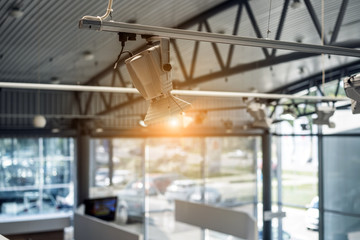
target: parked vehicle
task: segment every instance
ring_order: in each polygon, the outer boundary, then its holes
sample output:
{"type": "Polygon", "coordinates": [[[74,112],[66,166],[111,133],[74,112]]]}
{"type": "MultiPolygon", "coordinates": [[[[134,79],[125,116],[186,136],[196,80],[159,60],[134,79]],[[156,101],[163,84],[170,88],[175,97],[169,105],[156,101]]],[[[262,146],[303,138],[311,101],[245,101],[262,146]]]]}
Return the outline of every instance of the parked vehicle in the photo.
{"type": "Polygon", "coordinates": [[[317,196],[313,198],[310,204],[310,205],[307,206],[308,208],[306,212],[306,225],[307,229],[317,231],[319,228],[319,200],[318,196],[317,196]]]}
{"type": "MultiPolygon", "coordinates": [[[[239,240],[241,239],[234,236],[218,232],[214,231],[210,231],[210,232],[209,236],[211,240],[239,240]]],[[[273,240],[277,240],[278,238],[278,229],[277,227],[273,227],[272,230],[272,238],[273,240]]],[[[292,239],[291,235],[287,232],[286,231],[282,231],[282,240],[290,240],[292,239]]],[[[258,232],[258,240],[263,240],[263,230],[261,227],[258,232]]]]}
{"type": "Polygon", "coordinates": [[[181,200],[190,200],[191,195],[195,192],[196,188],[196,182],[192,180],[188,179],[182,179],[180,180],[175,180],[172,184],[167,187],[165,194],[166,199],[170,202],[171,202],[176,199],[181,200]]]}
{"type": "Polygon", "coordinates": [[[197,186],[191,195],[189,200],[191,201],[204,203],[209,204],[216,204],[221,202],[221,195],[219,191],[215,188],[207,186],[197,186]]]}
{"type": "MultiPolygon", "coordinates": [[[[278,234],[278,229],[277,227],[273,227],[272,230],[272,239],[277,240],[278,238],[279,232],[278,234]]],[[[287,232],[283,230],[282,233],[282,240],[290,240],[292,239],[290,234],[287,232]]],[[[263,240],[263,231],[262,227],[259,231],[259,236],[258,240],[263,240]]]]}
{"type": "Polygon", "coordinates": [[[123,190],[119,192],[118,197],[118,204],[117,219],[119,222],[124,224],[132,220],[142,221],[144,216],[145,208],[145,202],[144,204],[145,194],[148,198],[149,207],[148,212],[160,212],[164,211],[171,210],[171,207],[167,201],[164,195],[166,189],[173,181],[177,176],[175,175],[160,175],[156,176],[151,176],[146,179],[144,189],[144,183],[143,179],[131,180],[123,190]]]}

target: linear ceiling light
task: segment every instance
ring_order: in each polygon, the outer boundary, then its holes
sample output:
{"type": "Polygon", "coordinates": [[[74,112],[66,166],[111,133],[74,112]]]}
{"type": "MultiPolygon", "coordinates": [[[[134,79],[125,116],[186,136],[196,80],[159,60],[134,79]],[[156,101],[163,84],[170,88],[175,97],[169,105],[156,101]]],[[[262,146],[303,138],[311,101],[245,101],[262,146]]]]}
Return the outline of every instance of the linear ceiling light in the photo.
{"type": "MultiPolygon", "coordinates": [[[[172,90],[171,93],[175,95],[189,96],[206,97],[236,98],[243,98],[245,97],[250,98],[273,99],[294,99],[311,101],[315,102],[322,101],[326,102],[345,101],[349,101],[349,99],[344,97],[333,97],[311,96],[303,96],[283,94],[252,93],[244,92],[230,92],[216,91],[176,90],[172,90]]],[[[124,93],[140,94],[138,90],[134,88],[112,87],[91,86],[75,85],[61,85],[29,83],[9,82],[0,82],[0,88],[28,89],[41,90],[69,91],[91,92],[124,93]]]]}

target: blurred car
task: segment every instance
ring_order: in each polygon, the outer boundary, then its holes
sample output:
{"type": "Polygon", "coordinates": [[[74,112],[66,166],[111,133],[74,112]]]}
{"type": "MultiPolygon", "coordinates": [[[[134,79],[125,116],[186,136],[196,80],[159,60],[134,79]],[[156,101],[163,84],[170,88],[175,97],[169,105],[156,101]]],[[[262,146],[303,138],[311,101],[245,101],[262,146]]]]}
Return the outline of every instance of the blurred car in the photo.
{"type": "MultiPolygon", "coordinates": [[[[278,230],[278,228],[276,227],[272,227],[272,239],[277,240],[279,235],[278,230]]],[[[290,240],[292,239],[290,234],[287,232],[283,230],[282,233],[282,240],[290,240]]],[[[262,240],[263,238],[263,229],[261,229],[263,228],[259,229],[259,236],[258,240],[262,240]]]]}
{"type": "Polygon", "coordinates": [[[220,203],[221,199],[221,195],[219,191],[215,188],[207,186],[197,186],[190,196],[189,200],[192,201],[197,202],[201,202],[209,204],[215,204],[220,203]]]}
{"type": "MultiPolygon", "coordinates": [[[[100,168],[96,170],[95,179],[95,185],[98,187],[105,187],[110,185],[109,170],[108,168],[100,168]]],[[[128,170],[117,169],[113,171],[112,182],[114,185],[118,185],[125,184],[129,179],[131,175],[131,172],[128,170]]]]}
{"type": "Polygon", "coordinates": [[[56,196],[56,200],[57,208],[60,209],[69,209],[69,210],[73,209],[74,203],[74,184],[71,184],[69,188],[69,191],[67,195],[66,196],[62,196],[60,195],[56,196]]]}
{"type": "MultiPolygon", "coordinates": [[[[241,240],[240,238],[230,235],[214,231],[209,231],[209,239],[212,240],[241,240]]],[[[277,227],[273,227],[272,230],[272,239],[274,240],[278,240],[278,229],[277,227]]],[[[290,234],[288,232],[284,231],[282,231],[282,240],[290,240],[292,239],[290,234]]],[[[258,240],[262,240],[263,238],[263,230],[261,227],[258,232],[258,240]]]]}
{"type": "Polygon", "coordinates": [[[109,175],[109,169],[107,168],[100,168],[96,170],[95,179],[95,185],[101,187],[109,186],[110,182],[109,175]]]}
{"type": "Polygon", "coordinates": [[[161,212],[171,210],[171,208],[166,199],[164,195],[166,189],[172,182],[176,177],[176,175],[159,175],[157,176],[151,176],[146,179],[144,189],[144,183],[143,179],[139,179],[135,180],[129,182],[125,188],[119,192],[118,196],[118,200],[117,221],[124,224],[132,220],[142,221],[144,216],[145,208],[145,204],[144,199],[146,194],[149,205],[148,206],[148,212],[161,212]]]}
{"type": "Polygon", "coordinates": [[[179,200],[190,200],[191,195],[195,192],[196,188],[197,185],[195,181],[188,179],[182,179],[180,180],[175,180],[172,184],[167,187],[165,194],[166,199],[170,202],[171,202],[176,199],[179,200]]]}
{"type": "Polygon", "coordinates": [[[313,198],[311,202],[307,207],[308,208],[306,212],[306,225],[307,229],[317,231],[319,228],[319,197],[317,196],[313,198]]]}

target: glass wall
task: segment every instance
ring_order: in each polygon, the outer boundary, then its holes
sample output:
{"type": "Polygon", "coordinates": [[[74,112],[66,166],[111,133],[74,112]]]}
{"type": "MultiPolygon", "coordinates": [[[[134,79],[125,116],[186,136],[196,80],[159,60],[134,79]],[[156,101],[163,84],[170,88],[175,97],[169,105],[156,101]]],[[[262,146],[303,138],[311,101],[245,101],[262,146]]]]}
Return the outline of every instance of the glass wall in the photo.
{"type": "Polygon", "coordinates": [[[325,161],[324,162],[324,216],[325,220],[324,225],[324,237],[326,240],[341,239],[359,239],[360,233],[360,187],[358,183],[360,168],[359,150],[360,138],[355,136],[338,136],[334,137],[328,136],[324,136],[324,148],[323,153],[325,161]]]}
{"type": "Polygon", "coordinates": [[[256,179],[257,159],[260,139],[255,137],[212,137],[210,138],[161,138],[131,139],[127,138],[107,140],[101,139],[92,140],[97,153],[93,161],[93,183],[91,191],[93,197],[98,196],[112,195],[118,197],[117,223],[122,225],[126,224],[127,229],[143,233],[146,239],[237,239],[234,237],[176,221],[174,215],[174,200],[180,200],[198,203],[204,203],[220,207],[246,211],[252,216],[256,217],[257,209],[257,196],[256,179]],[[115,181],[101,180],[98,173],[100,168],[107,170],[101,170],[108,173],[103,175],[124,179],[115,181]],[[101,156],[107,156],[111,161],[101,160],[101,156]],[[110,150],[107,146],[112,146],[110,150]]]}
{"type": "Polygon", "coordinates": [[[44,213],[52,213],[60,211],[72,211],[74,202],[73,179],[74,144],[73,139],[65,138],[1,138],[0,144],[0,217],[4,217],[44,213]]]}
{"type": "MultiPolygon", "coordinates": [[[[278,131],[286,134],[273,137],[272,173],[273,175],[272,187],[273,191],[273,211],[279,209],[286,213],[286,217],[273,222],[274,231],[278,232],[282,231],[294,239],[300,239],[304,240],[313,239],[318,239],[318,176],[318,137],[312,134],[317,131],[317,127],[312,125],[308,118],[301,118],[294,121],[283,121],[278,127],[278,131]]],[[[282,239],[277,237],[275,240],[282,239]]]]}

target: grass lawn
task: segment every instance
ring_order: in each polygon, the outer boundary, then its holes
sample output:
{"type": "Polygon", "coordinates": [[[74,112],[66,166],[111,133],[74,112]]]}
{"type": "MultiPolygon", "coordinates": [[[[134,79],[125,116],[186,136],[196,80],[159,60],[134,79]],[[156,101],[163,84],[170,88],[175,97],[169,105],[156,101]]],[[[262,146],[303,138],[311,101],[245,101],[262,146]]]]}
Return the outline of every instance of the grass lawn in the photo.
{"type": "Polygon", "coordinates": [[[310,184],[303,184],[305,185],[287,186],[283,186],[283,204],[291,204],[305,206],[309,204],[313,198],[314,197],[318,195],[317,186],[318,185],[310,184]]]}
{"type": "MultiPolygon", "coordinates": [[[[295,185],[283,185],[282,192],[282,203],[285,205],[303,206],[304,207],[309,204],[313,198],[314,197],[318,195],[317,190],[317,185],[315,184],[299,184],[295,185]]],[[[273,202],[277,202],[277,186],[276,181],[273,181],[272,194],[272,200],[273,202]]],[[[258,189],[258,197],[259,201],[262,201],[262,190],[261,183],[258,189]]]]}

